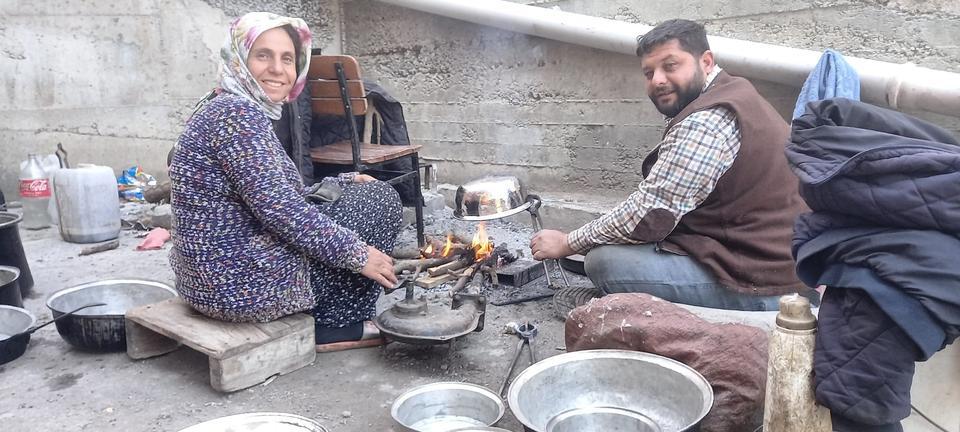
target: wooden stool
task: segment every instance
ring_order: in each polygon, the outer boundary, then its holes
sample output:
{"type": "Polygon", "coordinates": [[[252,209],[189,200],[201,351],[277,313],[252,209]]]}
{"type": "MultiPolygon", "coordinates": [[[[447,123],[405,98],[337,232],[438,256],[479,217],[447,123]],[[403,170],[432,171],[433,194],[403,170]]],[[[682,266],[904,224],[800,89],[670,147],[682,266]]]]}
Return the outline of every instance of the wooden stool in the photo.
{"type": "Polygon", "coordinates": [[[296,314],[266,323],[234,323],[215,320],[202,315],[194,310],[178,297],[128,310],[125,316],[127,355],[134,359],[148,358],[171,352],[183,344],[208,356],[211,387],[222,392],[230,392],[256,385],[275,375],[289,373],[312,363],[315,358],[314,321],[310,315],[296,314]]]}

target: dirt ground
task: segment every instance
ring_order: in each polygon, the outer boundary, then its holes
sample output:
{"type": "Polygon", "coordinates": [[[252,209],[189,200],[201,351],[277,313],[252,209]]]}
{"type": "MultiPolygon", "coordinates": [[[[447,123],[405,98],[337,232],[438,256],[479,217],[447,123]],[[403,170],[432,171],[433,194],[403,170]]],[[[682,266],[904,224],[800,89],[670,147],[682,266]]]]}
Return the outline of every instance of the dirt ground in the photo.
{"type": "MultiPolygon", "coordinates": [[[[77,430],[100,431],[175,431],[214,418],[246,412],[286,412],[315,419],[331,431],[399,431],[389,415],[392,401],[408,388],[432,382],[457,381],[478,384],[496,391],[502,381],[518,339],[502,331],[507,323],[528,320],[539,325],[536,347],[540,359],[563,353],[563,323],[555,317],[550,298],[505,306],[488,305],[485,329],[448,345],[418,346],[396,343],[383,347],[317,355],[315,363],[263,384],[229,394],[216,393],[209,385],[207,360],[202,354],[185,347],[164,356],[135,361],[120,353],[90,353],[76,350],[66,343],[51,324],[35,333],[24,356],[0,367],[0,422],[4,431],[77,430]]],[[[173,285],[174,276],[167,261],[170,244],[157,251],[134,251],[139,241],[135,231],[122,231],[118,249],[87,256],[76,255],[85,246],[64,242],[55,227],[37,231],[20,231],[36,284],[34,292],[24,303],[43,323],[51,318],[44,299],[60,289],[95,280],[122,278],[150,279],[173,285]]],[[[506,244],[512,250],[524,251],[532,231],[529,226],[495,221],[487,224],[488,233],[497,244],[506,244]]],[[[474,232],[473,224],[452,219],[448,210],[428,220],[427,233],[439,234],[454,227],[458,232],[474,232]]],[[[498,426],[512,430],[523,430],[508,411],[498,426]]],[[[402,234],[400,242],[414,242],[414,230],[408,227],[402,234]]],[[[381,298],[380,308],[391,305],[401,293],[381,298]]]]}

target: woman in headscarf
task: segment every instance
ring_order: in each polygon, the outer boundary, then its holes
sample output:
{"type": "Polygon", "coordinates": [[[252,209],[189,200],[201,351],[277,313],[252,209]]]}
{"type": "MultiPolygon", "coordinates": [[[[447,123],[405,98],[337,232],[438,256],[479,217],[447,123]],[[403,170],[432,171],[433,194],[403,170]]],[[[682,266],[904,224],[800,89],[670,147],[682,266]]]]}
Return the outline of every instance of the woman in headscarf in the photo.
{"type": "Polygon", "coordinates": [[[303,20],[259,12],[247,14],[233,22],[221,53],[220,85],[199,103],[177,143],[170,170],[173,214],[177,229],[170,261],[175,273],[177,290],[188,304],[205,315],[222,320],[238,322],[263,322],[311,309],[316,321],[317,351],[325,351],[375,345],[383,341],[370,321],[381,287],[396,284],[390,253],[400,228],[400,199],[390,185],[355,172],[324,180],[321,204],[308,203],[305,197],[309,192],[274,133],[273,123],[280,118],[282,104],[294,100],[304,90],[311,49],[311,34],[303,20]]]}

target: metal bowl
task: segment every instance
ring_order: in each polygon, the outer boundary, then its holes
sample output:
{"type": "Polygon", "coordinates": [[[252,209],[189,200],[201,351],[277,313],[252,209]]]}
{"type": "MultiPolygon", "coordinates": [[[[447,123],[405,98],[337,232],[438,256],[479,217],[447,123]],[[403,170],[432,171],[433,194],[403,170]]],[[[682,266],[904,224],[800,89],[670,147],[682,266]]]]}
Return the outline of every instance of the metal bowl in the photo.
{"type": "Polygon", "coordinates": [[[22,308],[6,305],[0,305],[0,341],[8,339],[11,336],[25,331],[31,328],[36,322],[35,316],[27,310],[22,308]]]}
{"type": "Polygon", "coordinates": [[[329,432],[324,426],[310,419],[296,415],[283,413],[261,412],[259,413],[251,413],[239,414],[215,419],[182,429],[178,432],[329,432]]]}
{"type": "Polygon", "coordinates": [[[713,392],[707,380],[692,368],[669,358],[642,352],[619,350],[589,350],[562,354],[542,360],[520,373],[511,385],[508,394],[508,403],[517,420],[531,431],[546,432],[549,421],[572,410],[597,407],[616,408],[642,414],[664,432],[692,430],[707,415],[713,403],[713,392]]]}
{"type": "Polygon", "coordinates": [[[480,426],[474,426],[476,427],[471,427],[454,429],[447,432],[512,432],[508,430],[496,427],[492,427],[488,426],[484,427],[480,426]]]}
{"type": "Polygon", "coordinates": [[[525,191],[517,178],[510,176],[488,177],[472,181],[460,186],[456,193],[454,215],[460,219],[472,221],[481,221],[497,219],[517,214],[527,209],[531,204],[527,199],[525,191]]]}
{"type": "Polygon", "coordinates": [[[0,365],[10,362],[18,358],[24,354],[30,339],[30,333],[23,333],[32,328],[36,321],[35,316],[27,310],[22,308],[6,305],[0,305],[0,365]],[[22,336],[14,337],[14,336],[22,333],[22,336]]]}
{"type": "Polygon", "coordinates": [[[391,411],[392,418],[406,431],[427,432],[446,432],[451,430],[482,426],[491,426],[500,420],[506,410],[500,397],[484,387],[466,383],[454,382],[439,382],[416,387],[405,392],[394,401],[391,411]]]}
{"type": "Polygon", "coordinates": [[[167,285],[156,281],[128,279],[117,279],[92,282],[64,289],[54,293],[47,299],[46,304],[55,318],[86,304],[97,303],[105,303],[105,305],[87,308],[56,322],[56,327],[62,338],[75,347],[95,351],[124,351],[126,346],[124,315],[128,309],[161,301],[178,296],[176,291],[167,285]]]}
{"type": "Polygon", "coordinates": [[[659,426],[646,416],[631,410],[612,407],[590,407],[586,408],[576,408],[560,414],[554,417],[547,423],[546,432],[570,432],[593,431],[622,432],[661,432],[659,426]]]}

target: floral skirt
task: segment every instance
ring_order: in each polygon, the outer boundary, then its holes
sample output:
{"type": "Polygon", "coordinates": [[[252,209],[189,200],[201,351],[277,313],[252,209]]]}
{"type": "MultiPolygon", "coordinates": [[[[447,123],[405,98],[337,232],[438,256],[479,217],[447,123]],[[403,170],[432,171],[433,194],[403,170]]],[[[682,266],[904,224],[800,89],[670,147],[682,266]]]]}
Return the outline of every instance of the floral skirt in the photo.
{"type": "MultiPolygon", "coordinates": [[[[401,226],[402,208],[400,199],[396,191],[387,183],[378,181],[367,183],[353,183],[346,186],[340,198],[332,203],[316,204],[320,210],[341,226],[352,230],[369,245],[387,254],[392,252],[401,226]]],[[[312,312],[319,327],[342,327],[371,319],[376,311],[376,302],[382,289],[378,283],[357,273],[345,269],[329,267],[314,260],[310,267],[311,283],[317,303],[312,312]]]]}

